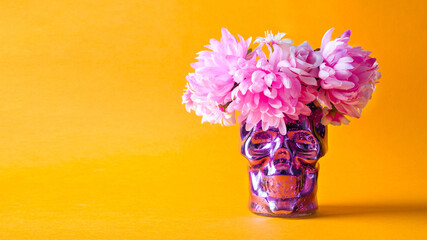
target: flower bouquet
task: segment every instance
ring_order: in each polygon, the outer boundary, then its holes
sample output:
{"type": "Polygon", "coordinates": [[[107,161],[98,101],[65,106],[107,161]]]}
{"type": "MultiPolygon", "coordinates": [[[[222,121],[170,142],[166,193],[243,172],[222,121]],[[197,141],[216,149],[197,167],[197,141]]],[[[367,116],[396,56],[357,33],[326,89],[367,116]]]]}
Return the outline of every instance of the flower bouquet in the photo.
{"type": "Polygon", "coordinates": [[[183,102],[188,112],[194,111],[198,116],[202,116],[202,122],[218,123],[229,126],[236,123],[236,112],[238,112],[237,120],[241,125],[241,152],[247,158],[250,181],[250,196],[249,207],[252,212],[262,215],[288,217],[309,215],[317,210],[316,190],[319,165],[317,160],[327,152],[327,125],[349,124],[348,117],[359,118],[362,110],[370,99],[380,76],[376,59],[371,57],[369,52],[359,47],[353,47],[348,44],[351,32],[348,30],[335,40],[331,40],[333,29],[328,30],[323,37],[320,48],[314,50],[307,41],[295,46],[292,40],[284,38],[285,33],[273,34],[267,31],[264,38],[259,36],[254,42],[258,44],[254,49],[250,48],[251,38],[246,40],[239,35],[239,40],[226,29],[222,29],[222,37],[220,41],[211,38],[208,50],[198,52],[197,61],[191,65],[196,70],[186,76],[188,81],[183,97],[183,102]]]}

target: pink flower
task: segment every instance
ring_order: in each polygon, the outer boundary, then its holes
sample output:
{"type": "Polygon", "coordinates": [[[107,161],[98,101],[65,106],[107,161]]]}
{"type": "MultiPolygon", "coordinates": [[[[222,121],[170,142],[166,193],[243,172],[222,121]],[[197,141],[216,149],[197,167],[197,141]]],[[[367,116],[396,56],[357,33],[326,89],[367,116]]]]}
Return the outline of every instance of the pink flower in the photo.
{"type": "Polygon", "coordinates": [[[286,120],[298,120],[300,115],[308,115],[312,112],[307,105],[317,99],[324,106],[324,115],[322,122],[326,124],[338,125],[342,123],[348,124],[348,119],[344,116],[359,117],[362,110],[370,99],[375,88],[375,83],[379,78],[378,65],[375,59],[370,57],[369,52],[357,47],[348,46],[350,31],[346,31],[341,37],[331,41],[332,28],[325,34],[320,51],[314,51],[308,43],[304,42],[298,46],[293,46],[291,39],[283,39],[284,33],[273,34],[267,31],[265,38],[256,38],[259,45],[253,52],[248,52],[251,38],[245,41],[240,35],[240,42],[225,29],[222,29],[222,37],[220,41],[211,38],[210,45],[206,46],[209,50],[199,52],[196,63],[191,64],[196,71],[187,75],[188,82],[182,99],[188,112],[195,111],[196,115],[202,116],[202,122],[218,123],[228,125],[234,124],[236,120],[234,115],[236,110],[241,112],[237,120],[241,123],[245,122],[247,131],[251,129],[261,122],[264,131],[271,127],[278,128],[282,134],[286,134],[286,120]],[[270,54],[268,60],[262,49],[265,44],[270,54]]]}
{"type": "Polygon", "coordinates": [[[280,45],[285,44],[290,45],[294,44],[292,40],[287,38],[283,39],[282,38],[287,34],[278,32],[275,36],[272,32],[273,31],[266,31],[265,33],[265,37],[257,37],[254,43],[257,43],[271,45],[275,44],[280,45]]]}
{"type": "Polygon", "coordinates": [[[222,124],[228,126],[232,125],[236,123],[235,118],[234,112],[226,112],[221,104],[210,99],[209,96],[211,89],[205,86],[206,80],[204,76],[193,73],[187,74],[188,83],[182,98],[183,99],[182,103],[185,104],[186,110],[189,112],[194,111],[197,116],[202,116],[202,123],[206,122],[222,124]]]}
{"type": "Polygon", "coordinates": [[[335,124],[342,122],[347,122],[345,118],[340,116],[344,115],[359,118],[362,110],[370,99],[375,88],[375,84],[380,76],[376,59],[369,56],[370,52],[364,50],[359,47],[352,47],[348,45],[349,38],[351,33],[349,30],[345,32],[335,40],[330,41],[333,29],[329,29],[322,39],[321,52],[324,61],[320,66],[319,76],[320,80],[320,87],[318,95],[318,100],[329,110],[325,117],[335,124]],[[328,114],[335,108],[334,113],[328,114]],[[335,115],[331,119],[331,114],[335,115]],[[336,111],[340,114],[335,114],[336,111]]]}
{"type": "Polygon", "coordinates": [[[184,93],[182,97],[182,103],[185,104],[185,107],[188,112],[191,112],[192,109],[194,109],[194,103],[192,99],[193,92],[192,91],[190,88],[189,84],[187,82],[186,87],[184,90],[184,93]]]}
{"type": "Polygon", "coordinates": [[[278,64],[281,71],[286,73],[287,75],[297,77],[300,81],[303,88],[301,92],[304,97],[304,102],[309,103],[315,100],[317,93],[317,82],[316,78],[318,77],[319,67],[323,60],[319,52],[315,52],[312,48],[307,42],[304,42],[298,46],[291,46],[289,49],[289,53],[288,57],[283,60],[278,64]]]}
{"type": "Polygon", "coordinates": [[[224,106],[231,100],[231,91],[235,85],[234,77],[234,73],[247,61],[246,58],[251,39],[245,40],[239,35],[240,43],[227,29],[223,28],[221,42],[211,38],[210,45],[206,46],[209,50],[198,52],[197,62],[191,65],[195,69],[195,73],[191,73],[187,75],[188,85],[183,97],[183,101],[188,111],[194,110],[197,116],[203,116],[202,122],[218,123],[228,125],[235,124],[234,113],[227,111],[224,106]]]}
{"type": "MultiPolygon", "coordinates": [[[[282,134],[286,134],[286,118],[298,120],[300,114],[309,115],[312,111],[305,105],[314,100],[315,96],[308,93],[302,84],[299,77],[305,74],[311,75],[304,71],[299,71],[297,58],[300,59],[296,49],[287,52],[281,48],[278,44],[273,44],[268,61],[264,53],[260,50],[257,50],[258,61],[251,60],[246,62],[246,65],[235,73],[235,80],[239,84],[232,92],[232,101],[229,106],[230,109],[241,111],[236,121],[242,122],[246,122],[246,129],[249,130],[256,126],[262,120],[262,127],[265,131],[270,127],[278,128],[282,134]]],[[[308,66],[305,70],[311,71],[308,66]]]]}

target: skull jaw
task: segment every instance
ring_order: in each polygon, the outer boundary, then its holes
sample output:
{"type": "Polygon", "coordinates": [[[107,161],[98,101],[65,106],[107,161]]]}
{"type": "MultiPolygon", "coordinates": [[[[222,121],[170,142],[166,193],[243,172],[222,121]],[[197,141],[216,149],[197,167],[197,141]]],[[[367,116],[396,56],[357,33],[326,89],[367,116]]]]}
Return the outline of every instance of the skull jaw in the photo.
{"type": "Polygon", "coordinates": [[[266,198],[261,197],[257,196],[252,192],[250,196],[249,207],[250,211],[256,214],[265,216],[282,217],[296,217],[307,216],[315,213],[318,207],[315,188],[310,194],[300,197],[286,199],[266,198]]]}
{"type": "MultiPolygon", "coordinates": [[[[253,213],[264,216],[283,217],[298,217],[310,215],[316,212],[318,208],[316,195],[317,191],[317,176],[319,168],[306,168],[303,174],[298,176],[286,175],[263,176],[261,181],[257,181],[259,187],[255,188],[251,187],[250,195],[249,208],[253,213]]],[[[254,175],[250,175],[250,181],[252,182],[254,175]]]]}

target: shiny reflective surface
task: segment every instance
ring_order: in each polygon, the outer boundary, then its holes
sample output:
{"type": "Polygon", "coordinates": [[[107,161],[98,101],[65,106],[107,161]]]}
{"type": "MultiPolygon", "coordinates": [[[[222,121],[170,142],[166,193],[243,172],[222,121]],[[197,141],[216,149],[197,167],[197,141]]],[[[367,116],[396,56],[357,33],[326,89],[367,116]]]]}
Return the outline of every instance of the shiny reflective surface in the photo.
{"type": "Polygon", "coordinates": [[[251,211],[257,214],[269,216],[288,217],[295,217],[309,215],[315,212],[318,208],[316,196],[317,188],[317,182],[319,167],[318,160],[327,152],[327,128],[320,123],[322,116],[322,110],[318,105],[310,104],[313,113],[308,117],[300,116],[300,121],[294,121],[287,118],[287,135],[281,135],[278,129],[273,128],[263,131],[260,124],[249,132],[245,130],[245,125],[241,125],[241,152],[247,158],[249,165],[248,165],[250,184],[250,196],[249,207],[251,211]]]}

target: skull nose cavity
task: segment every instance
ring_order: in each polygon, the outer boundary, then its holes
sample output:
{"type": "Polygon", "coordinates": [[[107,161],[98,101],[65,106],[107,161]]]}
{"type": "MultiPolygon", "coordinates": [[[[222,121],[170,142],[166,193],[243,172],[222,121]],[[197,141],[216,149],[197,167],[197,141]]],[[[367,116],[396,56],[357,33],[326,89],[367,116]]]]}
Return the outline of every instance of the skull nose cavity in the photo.
{"type": "Polygon", "coordinates": [[[278,150],[275,154],[274,159],[280,159],[289,160],[290,158],[290,154],[288,150],[282,148],[278,150]]]}

